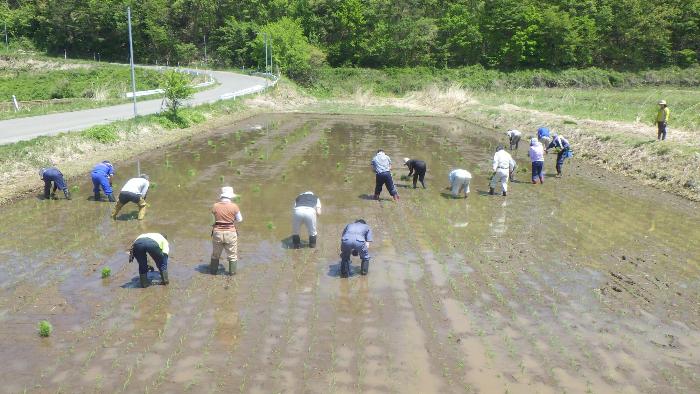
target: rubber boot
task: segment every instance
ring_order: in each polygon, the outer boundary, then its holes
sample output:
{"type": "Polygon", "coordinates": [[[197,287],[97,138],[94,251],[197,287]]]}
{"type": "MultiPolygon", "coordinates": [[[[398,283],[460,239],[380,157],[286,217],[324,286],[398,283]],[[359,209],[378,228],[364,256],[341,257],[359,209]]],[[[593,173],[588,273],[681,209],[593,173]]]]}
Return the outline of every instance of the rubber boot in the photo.
{"type": "Polygon", "coordinates": [[[494,195],[495,193],[495,192],[494,188],[490,187],[489,189],[489,193],[490,195],[494,195]]]}
{"type": "Polygon", "coordinates": [[[295,249],[299,249],[301,245],[300,236],[298,235],[293,235],[292,238],[292,248],[295,249]]]}
{"type": "Polygon", "coordinates": [[[317,240],[317,236],[315,235],[313,236],[309,236],[309,247],[311,248],[315,248],[316,246],[317,240]]]}
{"type": "Polygon", "coordinates": [[[210,262],[210,274],[215,275],[217,275],[219,266],[219,260],[217,259],[211,259],[210,262]]]}
{"type": "Polygon", "coordinates": [[[342,260],[341,262],[340,271],[340,275],[343,279],[349,277],[350,273],[350,261],[349,259],[347,260],[342,260]]]}
{"type": "Polygon", "coordinates": [[[236,275],[237,267],[237,261],[235,260],[233,261],[229,261],[229,275],[234,276],[232,275],[236,275]]]}
{"type": "Polygon", "coordinates": [[[142,288],[147,288],[150,284],[147,274],[140,274],[139,277],[140,284],[142,288]]]}
{"type": "Polygon", "coordinates": [[[94,201],[101,201],[100,191],[99,193],[99,191],[94,193],[94,201]]]}
{"type": "Polygon", "coordinates": [[[114,198],[113,194],[107,194],[108,200],[110,202],[115,202],[115,198],[114,198]]]}
{"type": "Polygon", "coordinates": [[[121,209],[124,205],[121,201],[120,201],[115,204],[115,205],[111,216],[113,220],[116,220],[116,218],[121,209]]]}
{"type": "Polygon", "coordinates": [[[168,285],[169,283],[168,274],[167,270],[163,270],[165,271],[161,271],[160,273],[163,285],[168,285]]]}
{"type": "Polygon", "coordinates": [[[503,197],[507,196],[507,192],[505,191],[503,191],[502,194],[502,196],[505,196],[503,197]]]}
{"type": "Polygon", "coordinates": [[[361,265],[361,275],[367,275],[368,273],[369,264],[369,260],[362,260],[361,265]]]}
{"type": "Polygon", "coordinates": [[[72,200],[72,197],[70,192],[67,189],[63,191],[64,193],[65,198],[68,200],[72,200]]]}
{"type": "Polygon", "coordinates": [[[139,209],[137,219],[139,220],[143,220],[145,216],[146,210],[146,206],[145,204],[139,207],[139,209]]]}

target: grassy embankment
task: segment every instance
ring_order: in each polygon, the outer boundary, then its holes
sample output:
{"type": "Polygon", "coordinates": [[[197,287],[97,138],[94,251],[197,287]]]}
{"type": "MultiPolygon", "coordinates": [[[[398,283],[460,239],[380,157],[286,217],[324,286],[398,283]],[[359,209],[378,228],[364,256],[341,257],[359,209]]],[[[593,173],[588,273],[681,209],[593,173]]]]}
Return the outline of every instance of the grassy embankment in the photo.
{"type": "Polygon", "coordinates": [[[377,70],[355,69],[324,69],[312,86],[305,90],[320,100],[306,110],[399,113],[409,111],[457,116],[490,128],[500,133],[510,128],[519,128],[528,136],[534,135],[538,126],[545,125],[566,136],[574,146],[577,158],[584,158],[613,171],[633,177],[638,180],[696,201],[700,200],[700,140],[696,137],[700,124],[700,68],[672,69],[634,73],[623,73],[600,70],[570,70],[562,72],[528,71],[507,74],[475,67],[455,70],[407,69],[377,70]],[[656,143],[656,128],[653,124],[659,98],[667,100],[672,110],[668,141],[656,143]]]}
{"type": "MultiPolygon", "coordinates": [[[[8,53],[0,56],[0,120],[107,106],[128,102],[124,94],[131,91],[129,68],[121,65],[74,60],[57,59],[29,53],[8,53]],[[15,95],[20,103],[20,111],[16,112],[12,103],[12,95],[15,95]]],[[[156,70],[136,68],[137,90],[147,90],[159,88],[159,74],[156,70]]],[[[146,99],[141,96],[139,100],[146,99]]]]}

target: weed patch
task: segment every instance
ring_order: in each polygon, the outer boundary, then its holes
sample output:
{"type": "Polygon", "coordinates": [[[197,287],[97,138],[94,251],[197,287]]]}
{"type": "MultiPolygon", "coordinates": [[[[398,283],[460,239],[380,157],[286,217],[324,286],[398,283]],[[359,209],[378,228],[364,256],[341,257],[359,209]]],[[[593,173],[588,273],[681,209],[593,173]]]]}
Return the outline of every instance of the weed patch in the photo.
{"type": "Polygon", "coordinates": [[[41,337],[49,337],[51,334],[53,330],[51,323],[46,320],[43,320],[38,323],[38,332],[41,337]]]}
{"type": "Polygon", "coordinates": [[[103,144],[107,144],[117,142],[120,138],[116,126],[112,124],[108,125],[100,125],[92,127],[82,132],[82,135],[87,138],[98,142],[103,144]]]}

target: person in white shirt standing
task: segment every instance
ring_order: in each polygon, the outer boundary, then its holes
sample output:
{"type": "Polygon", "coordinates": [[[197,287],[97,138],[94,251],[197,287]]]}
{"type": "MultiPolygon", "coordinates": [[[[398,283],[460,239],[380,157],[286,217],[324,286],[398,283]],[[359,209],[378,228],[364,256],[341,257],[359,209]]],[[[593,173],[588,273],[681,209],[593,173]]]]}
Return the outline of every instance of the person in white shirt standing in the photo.
{"type": "Polygon", "coordinates": [[[465,192],[464,193],[464,198],[467,198],[470,191],[470,183],[472,178],[471,174],[467,171],[463,169],[455,169],[450,172],[448,177],[450,184],[451,193],[454,198],[458,198],[461,191],[465,192]]]}
{"type": "Polygon", "coordinates": [[[499,145],[493,159],[493,170],[494,172],[490,184],[489,194],[493,195],[496,187],[499,181],[502,187],[502,195],[507,196],[508,183],[511,173],[514,171],[516,164],[510,154],[504,150],[503,146],[499,145]]]}
{"type": "Polygon", "coordinates": [[[150,183],[148,174],[142,174],[137,178],[131,178],[121,189],[118,200],[111,215],[112,219],[116,220],[117,215],[123,206],[130,202],[137,204],[139,208],[138,215],[138,220],[143,220],[146,212],[146,197],[150,183]]]}
{"type": "Polygon", "coordinates": [[[512,130],[508,130],[506,134],[509,138],[510,150],[517,150],[522,135],[520,131],[515,129],[510,129],[512,130]]]}
{"type": "Polygon", "coordinates": [[[295,200],[293,211],[293,230],[292,241],[294,250],[300,248],[301,242],[299,234],[302,222],[306,227],[309,234],[309,248],[315,248],[317,240],[317,215],[320,215],[322,211],[320,199],[311,191],[307,191],[297,196],[295,200]]]}

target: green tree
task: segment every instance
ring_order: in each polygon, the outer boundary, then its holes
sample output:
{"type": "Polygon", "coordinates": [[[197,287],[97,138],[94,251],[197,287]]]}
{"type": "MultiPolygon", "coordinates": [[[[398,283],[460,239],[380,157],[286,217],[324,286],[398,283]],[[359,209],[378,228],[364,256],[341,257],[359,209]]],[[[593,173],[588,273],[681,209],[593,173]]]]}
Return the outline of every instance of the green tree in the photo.
{"type": "Polygon", "coordinates": [[[175,71],[166,71],[162,76],[160,88],[164,90],[164,95],[170,112],[173,117],[177,117],[177,110],[183,105],[185,101],[192,97],[194,93],[194,89],[190,84],[190,78],[186,74],[175,71]]]}

